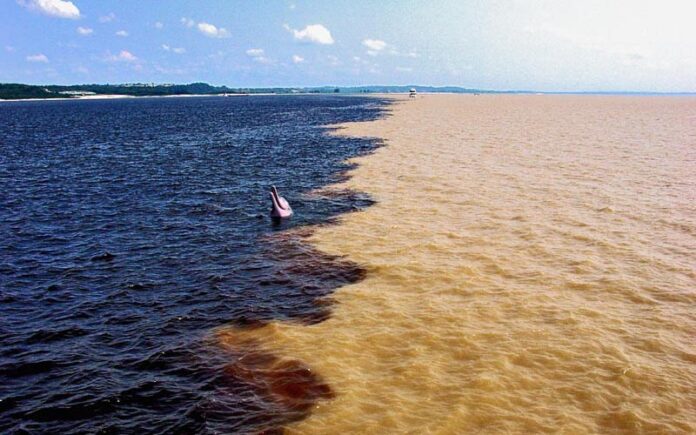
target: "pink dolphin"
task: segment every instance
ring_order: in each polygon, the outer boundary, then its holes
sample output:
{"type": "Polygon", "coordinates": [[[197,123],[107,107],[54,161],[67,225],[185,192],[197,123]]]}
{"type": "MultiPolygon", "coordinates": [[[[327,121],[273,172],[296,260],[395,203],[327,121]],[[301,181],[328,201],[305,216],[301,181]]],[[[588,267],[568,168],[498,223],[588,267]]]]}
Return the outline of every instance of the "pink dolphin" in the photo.
{"type": "Polygon", "coordinates": [[[284,218],[288,218],[292,216],[293,212],[288,202],[282,197],[280,197],[275,186],[272,186],[270,194],[271,196],[272,202],[271,217],[280,219],[284,218]]]}

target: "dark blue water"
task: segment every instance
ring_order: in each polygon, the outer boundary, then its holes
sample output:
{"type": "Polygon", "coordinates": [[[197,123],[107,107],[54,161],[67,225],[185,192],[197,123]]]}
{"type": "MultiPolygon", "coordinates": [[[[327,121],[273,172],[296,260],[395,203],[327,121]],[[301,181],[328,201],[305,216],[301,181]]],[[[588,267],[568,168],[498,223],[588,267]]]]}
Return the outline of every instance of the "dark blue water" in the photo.
{"type": "Polygon", "coordinates": [[[0,433],[225,433],[272,430],[305,414],[288,413],[243,379],[229,375],[230,356],[211,339],[211,328],[227,324],[251,327],[270,320],[316,323],[331,315],[324,298],[340,285],[361,279],[365,272],[356,264],[321,254],[302,242],[298,228],[327,222],[339,214],[371,205],[370,199],[354,191],[316,198],[307,192],[344,177],[344,159],[369,152],[379,145],[376,141],[328,136],[326,124],[373,119],[382,115],[387,102],[358,96],[182,98],[4,103],[0,106],[0,433]],[[268,189],[274,183],[296,210],[292,220],[276,226],[270,221],[268,189]]]}

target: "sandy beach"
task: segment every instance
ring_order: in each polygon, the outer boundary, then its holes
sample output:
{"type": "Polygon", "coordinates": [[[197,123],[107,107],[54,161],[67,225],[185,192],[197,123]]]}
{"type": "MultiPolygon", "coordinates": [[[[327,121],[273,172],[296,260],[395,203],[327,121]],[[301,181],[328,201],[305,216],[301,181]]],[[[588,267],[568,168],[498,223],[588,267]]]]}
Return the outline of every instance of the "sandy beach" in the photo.
{"type": "MultiPolygon", "coordinates": [[[[3,102],[42,101],[64,101],[87,100],[131,99],[136,98],[140,99],[147,98],[186,98],[209,97],[261,97],[276,96],[280,97],[285,96],[323,96],[328,94],[308,93],[284,93],[282,94],[257,92],[253,93],[207,94],[185,94],[163,95],[142,95],[106,94],[82,95],[73,97],[57,98],[35,98],[13,99],[0,99],[0,103],[3,102]]],[[[363,96],[360,94],[345,94],[342,96],[363,96]]],[[[372,94],[376,96],[381,94],[372,94]]]]}
{"type": "Polygon", "coordinates": [[[310,327],[280,321],[254,330],[221,329],[221,343],[232,346],[241,339],[251,339],[270,352],[304,361],[336,391],[334,399],[320,401],[310,417],[288,428],[291,433],[534,433],[539,432],[592,433],[612,431],[689,433],[696,430],[696,354],[693,350],[696,233],[695,98],[663,97],[452,95],[430,95],[396,101],[389,116],[378,121],[340,126],[336,134],[384,138],[385,146],[370,156],[357,159],[352,178],[335,188],[368,192],[378,203],[362,212],[345,215],[338,225],[318,228],[310,242],[326,253],[341,255],[368,268],[366,280],[337,290],[332,318],[310,327]]]}
{"type": "Polygon", "coordinates": [[[143,98],[165,98],[188,97],[210,97],[212,96],[223,97],[223,95],[211,94],[213,95],[197,94],[165,95],[152,95],[140,96],[117,94],[97,94],[93,95],[82,95],[74,97],[56,98],[36,98],[14,99],[0,99],[0,102],[11,102],[34,101],[64,101],[87,100],[101,100],[120,99],[143,98]]]}

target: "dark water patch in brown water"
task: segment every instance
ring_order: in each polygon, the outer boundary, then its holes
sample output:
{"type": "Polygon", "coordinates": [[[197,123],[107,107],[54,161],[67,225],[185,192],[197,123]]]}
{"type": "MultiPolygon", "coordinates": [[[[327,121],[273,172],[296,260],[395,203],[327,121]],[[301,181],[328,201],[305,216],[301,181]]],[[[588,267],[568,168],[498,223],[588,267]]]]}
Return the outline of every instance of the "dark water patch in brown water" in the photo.
{"type": "MultiPolygon", "coordinates": [[[[366,272],[361,266],[342,257],[321,252],[306,241],[317,227],[335,224],[341,214],[358,211],[375,203],[366,195],[357,192],[341,190],[337,191],[324,191],[319,194],[304,195],[304,206],[310,208],[319,204],[322,209],[341,210],[327,216],[322,222],[311,225],[291,227],[292,222],[284,222],[274,231],[259,238],[260,252],[237,265],[245,273],[245,279],[255,284],[245,287],[239,297],[253,298],[258,302],[253,306],[245,307],[244,311],[229,319],[231,325],[245,327],[262,325],[275,320],[313,324],[325,320],[330,314],[331,295],[334,290],[346,284],[357,282],[365,278],[366,272]]],[[[226,277],[215,277],[219,282],[235,278],[235,269],[226,277]]]]}
{"type": "Polygon", "coordinates": [[[264,412],[257,413],[255,417],[255,430],[262,433],[281,433],[284,425],[307,417],[318,400],[333,399],[334,393],[328,384],[304,362],[294,359],[279,356],[264,349],[258,341],[247,337],[241,337],[234,330],[220,333],[219,338],[230,351],[235,360],[224,368],[224,373],[230,380],[248,385],[263,404],[264,412]]]}
{"type": "MultiPolygon", "coordinates": [[[[283,433],[285,425],[306,418],[318,401],[331,399],[335,396],[330,386],[306,362],[274,353],[264,348],[258,339],[253,338],[254,331],[280,319],[278,315],[268,316],[260,312],[256,316],[250,315],[235,319],[231,326],[221,328],[217,333],[217,338],[233,362],[223,368],[225,383],[245,385],[253,391],[253,399],[246,405],[254,408],[253,412],[247,412],[251,417],[244,422],[244,427],[263,434],[283,433]]],[[[336,224],[335,216],[321,224],[274,233],[261,239],[265,246],[264,255],[266,261],[278,266],[258,283],[261,287],[284,287],[286,295],[292,294],[305,301],[301,310],[296,310],[282,320],[309,325],[316,324],[330,318],[333,301],[331,293],[344,285],[361,281],[366,277],[366,270],[358,264],[340,256],[327,254],[316,249],[307,241],[317,227],[336,224]]],[[[366,194],[347,190],[332,190],[308,195],[313,201],[332,201],[343,204],[348,202],[354,205],[345,212],[356,211],[374,203],[366,194]]]]}

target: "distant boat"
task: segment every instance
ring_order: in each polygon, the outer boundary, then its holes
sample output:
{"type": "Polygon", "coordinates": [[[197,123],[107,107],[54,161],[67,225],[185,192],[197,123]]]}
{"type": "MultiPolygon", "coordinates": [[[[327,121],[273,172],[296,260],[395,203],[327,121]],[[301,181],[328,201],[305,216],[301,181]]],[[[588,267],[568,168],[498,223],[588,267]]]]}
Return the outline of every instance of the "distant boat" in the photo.
{"type": "Polygon", "coordinates": [[[272,201],[271,218],[277,219],[288,218],[292,216],[293,212],[287,200],[279,195],[275,186],[272,186],[270,194],[272,201]]]}
{"type": "Polygon", "coordinates": [[[409,91],[409,97],[411,98],[415,98],[417,93],[415,88],[411,88],[409,91]]]}

